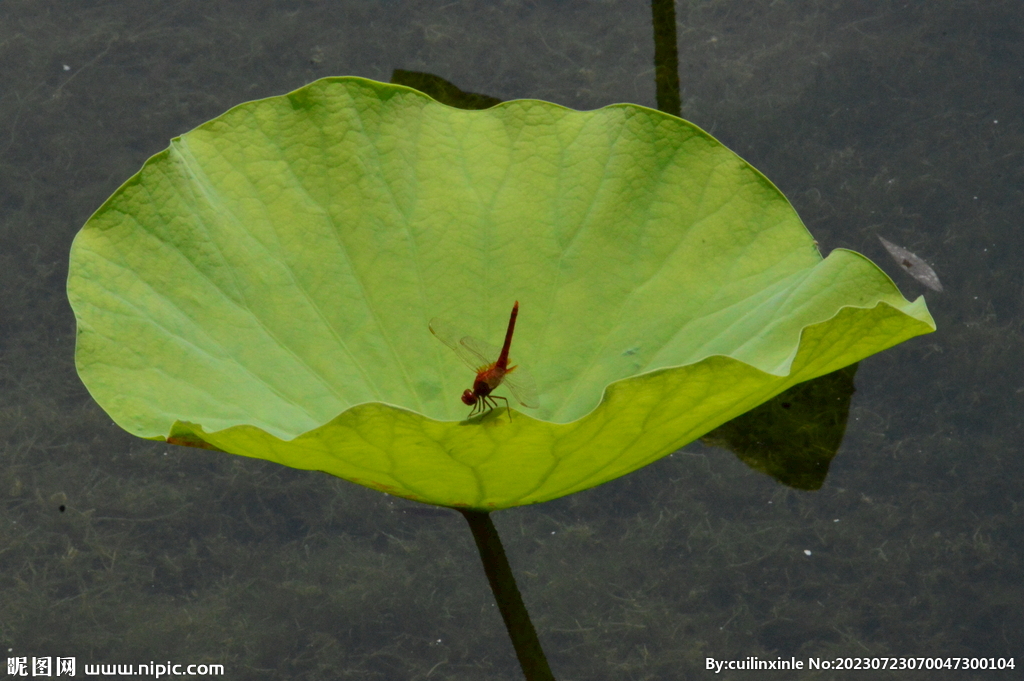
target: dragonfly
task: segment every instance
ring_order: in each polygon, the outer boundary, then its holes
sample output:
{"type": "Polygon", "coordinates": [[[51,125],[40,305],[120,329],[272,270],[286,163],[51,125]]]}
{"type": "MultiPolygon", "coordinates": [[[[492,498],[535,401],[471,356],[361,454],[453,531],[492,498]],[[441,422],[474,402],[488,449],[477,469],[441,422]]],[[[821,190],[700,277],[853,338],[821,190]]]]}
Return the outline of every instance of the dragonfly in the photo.
{"type": "Polygon", "coordinates": [[[507,397],[492,394],[499,386],[506,386],[519,403],[528,408],[539,407],[535,382],[529,372],[520,365],[509,365],[509,352],[520,304],[516,300],[511,312],[503,345],[500,349],[483,341],[463,334],[443,319],[434,318],[429,323],[429,329],[439,340],[453,350],[462,361],[477,374],[472,389],[466,389],[461,396],[462,403],[473,407],[469,415],[471,417],[488,409],[498,408],[497,400],[503,400],[511,422],[511,412],[507,397]]]}

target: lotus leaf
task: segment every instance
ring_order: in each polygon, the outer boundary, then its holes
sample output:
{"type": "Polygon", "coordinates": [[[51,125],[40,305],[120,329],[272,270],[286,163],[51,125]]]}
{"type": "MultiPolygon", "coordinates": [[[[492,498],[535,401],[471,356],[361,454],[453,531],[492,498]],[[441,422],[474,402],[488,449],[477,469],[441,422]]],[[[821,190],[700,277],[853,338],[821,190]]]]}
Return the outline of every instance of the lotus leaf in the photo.
{"type": "Polygon", "coordinates": [[[479,112],[453,109],[407,87],[348,77],[323,79],[286,95],[243,104],[173,140],[97,210],[74,240],[68,286],[78,325],[76,367],[92,395],[120,426],[141,437],[205,447],[329,473],[386,492],[433,504],[489,510],[540,502],[598,485],[650,463],[795,384],[835,370],[935,327],[922,298],[910,303],[871,261],[852,251],[835,250],[825,259],[790,204],[769,180],[705,132],[680,118],[628,103],[582,112],[535,100],[510,101],[479,112]],[[485,341],[500,345],[514,300],[521,302],[511,360],[529,367],[538,384],[540,408],[490,412],[470,421],[459,397],[474,377],[427,329],[431,317],[444,317],[485,341]]]}

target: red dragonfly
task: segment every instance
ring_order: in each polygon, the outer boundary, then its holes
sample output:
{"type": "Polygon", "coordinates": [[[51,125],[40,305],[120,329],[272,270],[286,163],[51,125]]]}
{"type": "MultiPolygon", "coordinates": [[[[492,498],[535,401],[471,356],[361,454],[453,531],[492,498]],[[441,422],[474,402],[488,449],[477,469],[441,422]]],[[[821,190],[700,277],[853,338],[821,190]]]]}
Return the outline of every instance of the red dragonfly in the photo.
{"type": "Polygon", "coordinates": [[[485,342],[461,333],[445,321],[437,318],[432,319],[429,324],[430,331],[442,342],[453,350],[467,366],[477,372],[472,389],[466,389],[461,396],[463,403],[472,407],[469,417],[488,409],[498,408],[496,400],[504,401],[511,421],[511,413],[507,397],[491,394],[501,385],[507,386],[515,398],[525,407],[535,408],[539,405],[535,382],[527,370],[517,365],[509,366],[509,351],[517,317],[519,305],[517,300],[512,309],[503,346],[499,349],[485,342]]]}

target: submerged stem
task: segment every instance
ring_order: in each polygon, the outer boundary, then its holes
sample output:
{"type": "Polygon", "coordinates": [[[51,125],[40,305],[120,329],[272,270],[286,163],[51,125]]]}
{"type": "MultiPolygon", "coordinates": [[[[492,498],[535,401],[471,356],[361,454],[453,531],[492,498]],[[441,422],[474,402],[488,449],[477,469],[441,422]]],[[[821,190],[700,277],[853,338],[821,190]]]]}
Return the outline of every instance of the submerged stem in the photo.
{"type": "Polygon", "coordinates": [[[467,509],[458,509],[466,519],[472,531],[485,571],[527,681],[555,681],[513,576],[498,534],[487,512],[467,509]]]}
{"type": "Polygon", "coordinates": [[[675,0],[652,0],[651,4],[652,8],[655,49],[655,66],[656,94],[658,109],[678,117],[681,117],[681,100],[678,63],[677,30],[675,8],[675,0]]]}

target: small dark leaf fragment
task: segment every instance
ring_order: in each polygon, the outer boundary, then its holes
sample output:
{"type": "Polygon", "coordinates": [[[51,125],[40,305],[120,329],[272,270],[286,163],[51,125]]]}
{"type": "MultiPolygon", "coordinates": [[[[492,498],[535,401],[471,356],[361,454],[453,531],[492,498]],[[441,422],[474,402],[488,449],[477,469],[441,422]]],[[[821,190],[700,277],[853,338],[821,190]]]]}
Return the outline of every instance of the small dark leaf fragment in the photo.
{"type": "Polygon", "coordinates": [[[927,287],[939,292],[944,290],[934,270],[922,259],[906,249],[896,245],[879,236],[880,241],[896,262],[908,272],[914,278],[927,287]]]}

